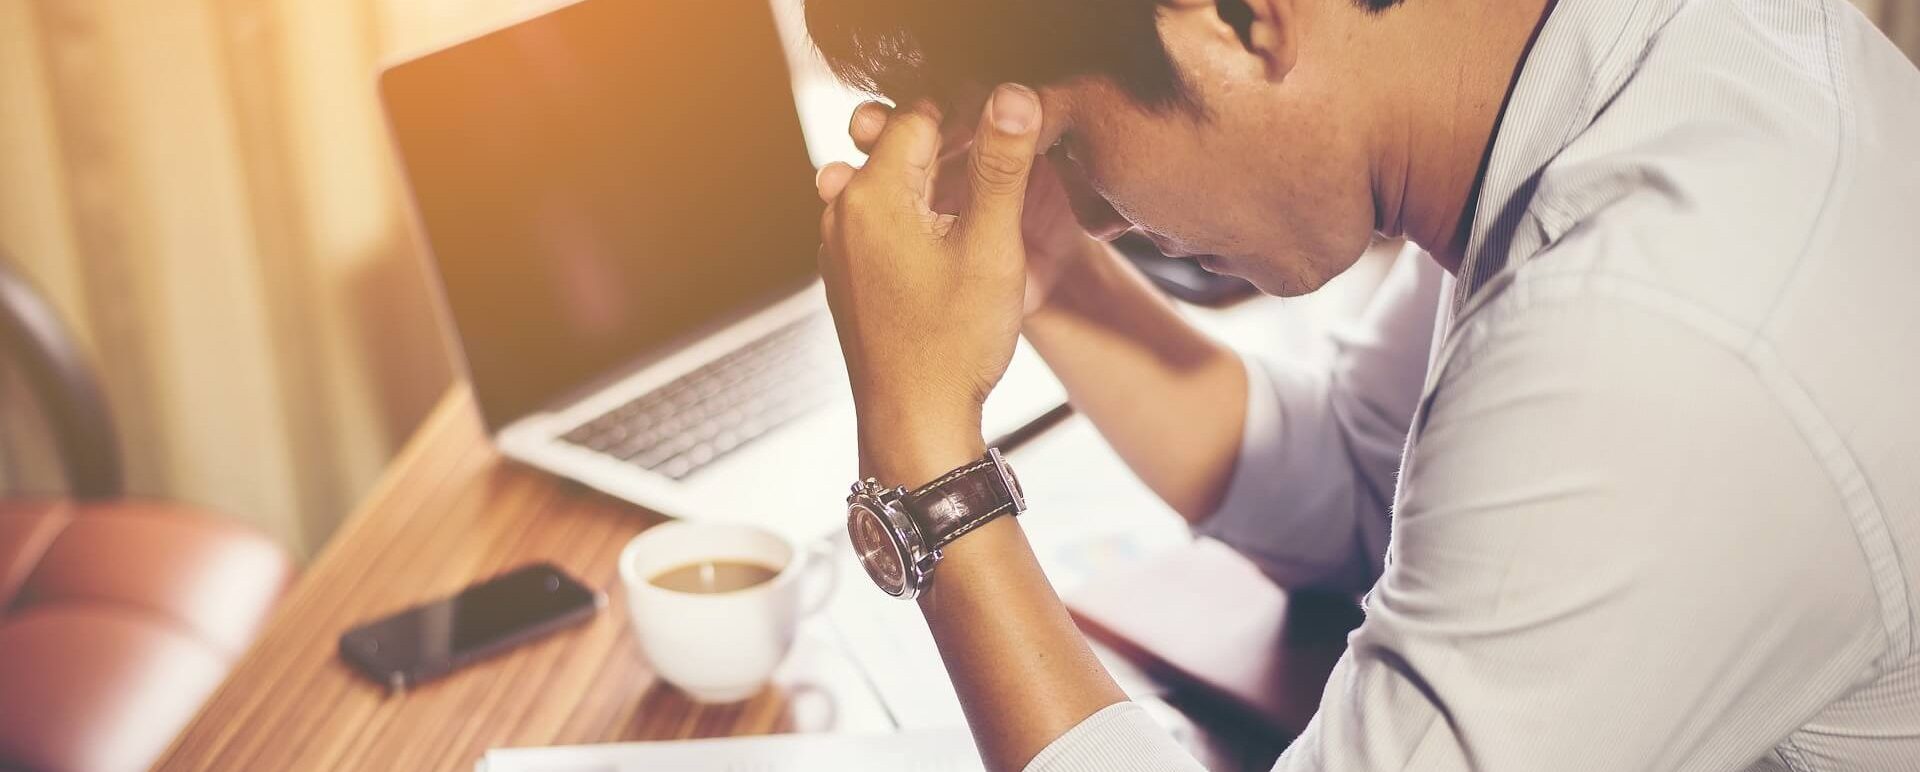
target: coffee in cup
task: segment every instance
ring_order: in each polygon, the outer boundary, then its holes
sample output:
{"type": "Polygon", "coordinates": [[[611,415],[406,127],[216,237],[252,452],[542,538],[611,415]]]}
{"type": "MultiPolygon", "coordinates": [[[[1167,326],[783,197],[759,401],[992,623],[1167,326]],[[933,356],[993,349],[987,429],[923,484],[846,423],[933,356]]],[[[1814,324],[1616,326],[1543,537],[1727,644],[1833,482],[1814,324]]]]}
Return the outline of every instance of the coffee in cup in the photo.
{"type": "Polygon", "coordinates": [[[699,702],[722,703],[747,699],[764,687],[792,646],[800,621],[823,607],[833,591],[835,564],[825,549],[806,551],[777,533],[749,525],[676,521],[653,527],[633,538],[621,552],[618,565],[629,615],[641,651],[658,675],[699,702]]]}
{"type": "Polygon", "coordinates": [[[701,594],[731,592],[746,589],[769,581],[779,574],[778,569],[750,561],[728,560],[705,560],[671,568],[648,579],[654,586],[678,592],[701,594]]]}

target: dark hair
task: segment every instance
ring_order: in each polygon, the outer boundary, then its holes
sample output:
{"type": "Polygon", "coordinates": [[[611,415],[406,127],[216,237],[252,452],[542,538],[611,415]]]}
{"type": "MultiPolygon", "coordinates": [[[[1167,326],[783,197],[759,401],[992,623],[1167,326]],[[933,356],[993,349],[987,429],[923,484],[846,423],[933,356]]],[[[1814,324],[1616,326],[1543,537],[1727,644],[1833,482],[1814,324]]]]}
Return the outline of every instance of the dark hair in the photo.
{"type": "MultiPolygon", "coordinates": [[[[1038,87],[1082,76],[1106,76],[1141,104],[1156,108],[1192,104],[1157,31],[1157,0],[806,0],[806,21],[813,40],[834,73],[849,85],[902,103],[921,98],[946,101],[965,89],[1011,81],[1038,87]]],[[[1219,0],[1219,14],[1246,39],[1253,15],[1245,0],[1219,0]]],[[[1403,0],[1353,0],[1371,12],[1382,12],[1403,0]]]]}

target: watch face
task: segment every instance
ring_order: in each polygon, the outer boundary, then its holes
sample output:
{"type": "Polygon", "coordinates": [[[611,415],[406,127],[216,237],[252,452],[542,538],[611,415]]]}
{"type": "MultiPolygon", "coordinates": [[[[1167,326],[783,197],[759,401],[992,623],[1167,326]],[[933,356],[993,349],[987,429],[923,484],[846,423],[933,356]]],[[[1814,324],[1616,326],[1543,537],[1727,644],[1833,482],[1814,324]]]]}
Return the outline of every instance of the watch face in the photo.
{"type": "Polygon", "coordinates": [[[898,546],[890,534],[890,527],[881,515],[860,504],[850,508],[848,527],[852,544],[863,568],[877,585],[892,596],[905,593],[907,583],[905,562],[898,546]]]}

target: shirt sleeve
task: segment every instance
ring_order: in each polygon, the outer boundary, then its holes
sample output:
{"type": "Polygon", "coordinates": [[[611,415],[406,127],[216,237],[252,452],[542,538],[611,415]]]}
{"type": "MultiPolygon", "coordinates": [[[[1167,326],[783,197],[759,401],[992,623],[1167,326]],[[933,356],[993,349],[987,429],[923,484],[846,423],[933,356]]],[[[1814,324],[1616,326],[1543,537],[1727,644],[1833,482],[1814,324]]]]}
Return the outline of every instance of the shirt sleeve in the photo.
{"type": "Polygon", "coordinates": [[[1096,712],[1050,744],[1027,765],[1026,772],[1205,772],[1204,768],[1152,719],[1145,709],[1132,702],[1120,702],[1096,712]]]}
{"type": "MultiPolygon", "coordinates": [[[[1249,400],[1239,459],[1223,505],[1198,529],[1239,549],[1283,586],[1343,586],[1358,593],[1376,576],[1386,540],[1388,509],[1406,435],[1426,372],[1444,273],[1423,253],[1411,247],[1399,256],[1356,327],[1335,337],[1336,354],[1329,367],[1243,356],[1249,379],[1249,400]]],[[[1138,705],[1124,701],[1096,713],[1054,741],[1028,764],[1027,772],[1200,772],[1203,768],[1138,705]]]]}
{"type": "Polygon", "coordinates": [[[1198,529],[1238,549],[1284,588],[1315,587],[1361,592],[1378,576],[1385,549],[1390,504],[1410,421],[1426,374],[1444,272],[1422,252],[1410,247],[1398,258],[1356,326],[1334,336],[1335,354],[1328,365],[1246,355],[1248,402],[1240,452],[1223,504],[1198,529]]]}
{"type": "Polygon", "coordinates": [[[1758,762],[1827,703],[1867,680],[1885,645],[1867,566],[1837,490],[1772,389],[1736,346],[1724,345],[1673,316],[1622,302],[1582,301],[1522,310],[1491,306],[1475,317],[1447,361],[1406,466],[1386,571],[1366,601],[1367,618],[1332,675],[1314,721],[1280,761],[1280,770],[1737,769],[1758,762]]]}

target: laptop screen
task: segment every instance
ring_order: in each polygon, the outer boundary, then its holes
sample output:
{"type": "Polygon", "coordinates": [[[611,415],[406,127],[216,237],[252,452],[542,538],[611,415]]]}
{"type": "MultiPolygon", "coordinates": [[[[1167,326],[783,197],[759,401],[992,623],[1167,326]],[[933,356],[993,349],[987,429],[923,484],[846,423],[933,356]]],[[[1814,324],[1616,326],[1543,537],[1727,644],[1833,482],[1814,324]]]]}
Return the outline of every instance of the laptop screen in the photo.
{"type": "Polygon", "coordinates": [[[767,0],[589,0],[392,68],[382,77],[382,95],[484,420],[493,431],[734,314],[802,288],[814,279],[820,210],[785,59],[767,0]]]}

